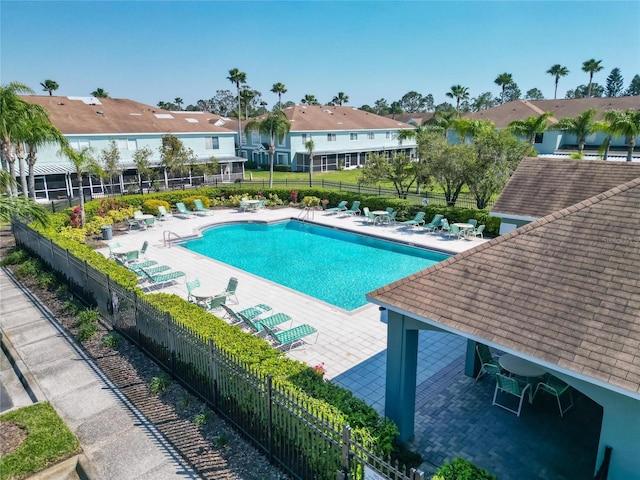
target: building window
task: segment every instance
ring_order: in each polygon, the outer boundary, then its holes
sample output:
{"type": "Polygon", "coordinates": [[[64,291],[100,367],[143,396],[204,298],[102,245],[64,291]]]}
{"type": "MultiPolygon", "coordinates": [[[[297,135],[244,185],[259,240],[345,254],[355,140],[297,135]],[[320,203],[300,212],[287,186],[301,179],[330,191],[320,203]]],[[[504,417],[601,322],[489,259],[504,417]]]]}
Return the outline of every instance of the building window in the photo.
{"type": "Polygon", "coordinates": [[[205,137],[205,149],[209,150],[214,149],[219,149],[219,137],[215,136],[216,137],[205,137]]]}
{"type": "Polygon", "coordinates": [[[285,146],[286,144],[286,136],[283,135],[282,137],[277,137],[277,145],[280,146],[285,146]]]}
{"type": "Polygon", "coordinates": [[[287,164],[287,156],[286,154],[278,153],[277,156],[276,160],[276,164],[287,164]]]}
{"type": "Polygon", "coordinates": [[[544,133],[536,133],[534,143],[543,143],[543,139],[544,133]]]}
{"type": "Polygon", "coordinates": [[[358,136],[358,134],[356,133],[350,133],[350,140],[357,140],[358,136]]]}
{"type": "Polygon", "coordinates": [[[336,134],[334,133],[328,133],[327,136],[327,141],[332,142],[332,141],[336,141],[336,134]]]}
{"type": "Polygon", "coordinates": [[[88,140],[78,140],[76,141],[70,141],[69,144],[73,149],[79,151],[83,149],[83,148],[87,148],[91,146],[88,140]]]}
{"type": "Polygon", "coordinates": [[[305,133],[301,134],[301,142],[304,146],[306,144],[307,140],[307,135],[308,134],[305,133]]]}
{"type": "Polygon", "coordinates": [[[368,132],[367,134],[367,138],[370,140],[372,140],[376,137],[375,136],[374,132],[368,132]]]}
{"type": "Polygon", "coordinates": [[[386,134],[386,139],[390,139],[391,137],[391,132],[387,131],[386,134]]]}
{"type": "Polygon", "coordinates": [[[251,141],[252,145],[256,145],[260,143],[260,136],[258,131],[255,130],[251,132],[251,141]]]}

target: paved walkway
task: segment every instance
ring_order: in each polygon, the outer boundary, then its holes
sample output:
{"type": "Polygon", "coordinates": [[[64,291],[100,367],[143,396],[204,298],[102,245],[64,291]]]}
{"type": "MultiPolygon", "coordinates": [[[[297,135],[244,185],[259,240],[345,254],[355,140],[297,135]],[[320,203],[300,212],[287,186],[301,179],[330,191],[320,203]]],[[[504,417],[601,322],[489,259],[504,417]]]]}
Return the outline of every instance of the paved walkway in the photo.
{"type": "Polygon", "coordinates": [[[3,351],[0,357],[0,412],[28,405],[36,401],[49,401],[68,426],[77,436],[93,470],[92,478],[108,480],[201,478],[182,459],[160,433],[126,398],[83,353],[57,324],[48,310],[37,305],[29,293],[15,284],[4,269],[0,269],[0,307],[3,351]],[[26,392],[16,375],[16,369],[25,376],[31,395],[26,392]],[[12,362],[18,366],[13,369],[12,362]]]}

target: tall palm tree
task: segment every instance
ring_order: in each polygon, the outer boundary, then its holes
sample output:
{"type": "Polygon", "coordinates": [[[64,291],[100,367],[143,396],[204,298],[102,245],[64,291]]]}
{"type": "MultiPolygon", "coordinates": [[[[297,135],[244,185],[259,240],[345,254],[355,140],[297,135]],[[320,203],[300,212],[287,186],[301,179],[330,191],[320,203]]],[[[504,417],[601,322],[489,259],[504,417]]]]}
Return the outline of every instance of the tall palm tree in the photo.
{"type": "Polygon", "coordinates": [[[238,116],[238,154],[240,157],[240,150],[242,143],[241,118],[241,108],[240,85],[245,84],[247,76],[245,72],[241,72],[238,68],[234,68],[229,71],[229,76],[226,78],[233,84],[235,84],[237,92],[237,96],[238,108],[237,112],[238,116]]]}
{"type": "Polygon", "coordinates": [[[636,138],[640,133],[640,110],[629,109],[624,112],[620,112],[611,116],[609,119],[611,123],[611,128],[615,136],[625,136],[625,142],[628,146],[627,161],[631,162],[633,157],[633,153],[636,143],[636,138]]]}
{"type": "Polygon", "coordinates": [[[101,88],[98,88],[92,92],[91,93],[92,96],[98,98],[109,98],[109,93],[105,91],[105,90],[101,88]]]}
{"type": "Polygon", "coordinates": [[[423,123],[429,126],[432,131],[436,131],[440,132],[444,137],[446,141],[448,138],[448,132],[456,118],[459,116],[459,112],[455,110],[448,111],[444,110],[440,110],[435,112],[433,117],[423,123]]]}
{"type": "Polygon", "coordinates": [[[560,77],[563,77],[569,74],[569,70],[566,67],[559,64],[554,64],[547,72],[545,72],[555,77],[555,82],[554,99],[558,98],[557,97],[557,92],[558,84],[560,77]]]}
{"type": "Polygon", "coordinates": [[[49,122],[43,122],[33,126],[25,141],[27,148],[28,182],[28,189],[32,198],[36,199],[35,186],[35,166],[37,159],[37,151],[38,147],[50,144],[58,144],[63,148],[68,145],[68,141],[56,127],[49,122]]]}
{"type": "Polygon", "coordinates": [[[497,85],[501,86],[502,91],[501,92],[501,103],[504,103],[505,91],[506,87],[510,84],[513,83],[513,78],[511,74],[506,72],[499,75],[498,76],[494,81],[497,85]]]}
{"type": "Polygon", "coordinates": [[[534,145],[536,135],[542,133],[546,130],[548,119],[553,116],[553,112],[547,111],[537,117],[532,115],[525,120],[516,120],[510,123],[508,127],[511,132],[516,135],[527,138],[530,144],[534,145]]]}
{"type": "Polygon", "coordinates": [[[554,125],[553,129],[563,131],[576,136],[578,143],[578,153],[581,157],[583,153],[586,137],[594,133],[595,129],[594,117],[596,112],[595,108],[591,108],[574,118],[567,117],[560,120],[554,125]]]}
{"type": "Polygon", "coordinates": [[[39,84],[43,87],[43,91],[45,91],[49,92],[49,95],[52,96],[52,91],[56,91],[59,87],[59,85],[56,81],[48,79],[43,82],[39,84]]]}
{"type": "Polygon", "coordinates": [[[453,85],[450,91],[446,93],[446,96],[453,99],[454,97],[456,100],[456,110],[459,111],[461,101],[469,99],[469,95],[468,88],[460,85],[453,85]]]}
{"type": "MultiPolygon", "coordinates": [[[[48,212],[40,205],[35,202],[31,198],[0,195],[0,222],[7,223],[13,220],[17,220],[28,221],[32,220],[37,222],[46,227],[49,222],[48,212]]],[[[7,170],[0,170],[0,190],[8,193],[13,190],[12,184],[15,184],[15,179],[7,170]]]]}
{"type": "Polygon", "coordinates": [[[305,144],[305,148],[309,156],[309,187],[312,188],[312,179],[314,163],[314,151],[315,145],[314,141],[310,138],[305,144]]]}
{"type": "Polygon", "coordinates": [[[81,226],[85,225],[84,195],[83,178],[83,173],[88,172],[88,173],[95,172],[97,168],[97,163],[93,157],[93,155],[91,147],[84,147],[80,150],[76,150],[70,146],[66,146],[61,149],[60,154],[67,157],[75,167],[76,171],[79,193],[81,213],[81,226]]]}
{"type": "Polygon", "coordinates": [[[244,106],[245,119],[249,117],[249,107],[253,99],[261,93],[255,90],[254,90],[247,86],[240,91],[241,102],[244,106]]]}
{"type": "Polygon", "coordinates": [[[304,105],[319,105],[319,103],[315,96],[311,94],[307,94],[301,99],[301,103],[304,105]]]}
{"type": "Polygon", "coordinates": [[[337,105],[341,106],[345,103],[348,103],[349,99],[348,95],[347,95],[343,92],[338,92],[338,94],[337,95],[333,97],[332,102],[337,105]]]}
{"type": "Polygon", "coordinates": [[[282,110],[282,104],[281,100],[282,94],[286,93],[287,91],[285,84],[279,82],[274,84],[273,85],[271,90],[269,90],[273,93],[279,94],[278,95],[278,108],[282,110]]]}
{"type": "Polygon", "coordinates": [[[273,170],[275,150],[275,138],[281,140],[290,132],[290,123],[283,111],[278,109],[269,113],[260,120],[253,120],[247,123],[245,127],[245,133],[248,137],[252,131],[257,130],[261,135],[269,136],[269,152],[270,164],[269,189],[273,187],[273,170]]]}
{"type": "Polygon", "coordinates": [[[179,111],[183,110],[182,109],[182,105],[184,102],[182,98],[178,97],[177,96],[174,100],[174,102],[177,106],[179,111]]]}
{"type": "Polygon", "coordinates": [[[622,111],[616,110],[608,110],[605,114],[602,120],[594,122],[594,131],[602,133],[606,135],[597,152],[602,155],[602,158],[605,162],[608,158],[612,138],[618,136],[613,126],[617,121],[619,116],[624,114],[622,111]]]}
{"type": "Polygon", "coordinates": [[[587,73],[589,73],[589,82],[588,87],[587,98],[591,98],[592,82],[594,73],[596,73],[600,71],[604,68],[601,64],[602,60],[589,59],[583,63],[582,70],[587,73]]]}

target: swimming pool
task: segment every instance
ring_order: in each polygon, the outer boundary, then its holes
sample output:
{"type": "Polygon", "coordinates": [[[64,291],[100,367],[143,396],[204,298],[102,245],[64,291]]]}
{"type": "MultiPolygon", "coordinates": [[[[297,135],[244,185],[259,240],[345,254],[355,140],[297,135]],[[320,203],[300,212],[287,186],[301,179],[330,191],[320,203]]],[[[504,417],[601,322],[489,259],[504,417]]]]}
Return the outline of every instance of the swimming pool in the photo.
{"type": "Polygon", "coordinates": [[[366,293],[449,258],[448,255],[333,229],[296,221],[287,221],[275,224],[247,223],[218,226],[205,230],[202,238],[186,242],[183,246],[190,250],[303,293],[346,310],[353,310],[366,304],[366,293]]]}

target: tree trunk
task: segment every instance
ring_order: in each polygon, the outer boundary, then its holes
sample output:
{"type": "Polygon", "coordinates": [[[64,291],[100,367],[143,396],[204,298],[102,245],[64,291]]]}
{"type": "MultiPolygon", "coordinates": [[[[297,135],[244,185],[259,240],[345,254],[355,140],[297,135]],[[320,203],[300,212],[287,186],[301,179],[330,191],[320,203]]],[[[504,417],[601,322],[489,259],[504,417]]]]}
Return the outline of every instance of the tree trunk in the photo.
{"type": "Polygon", "coordinates": [[[309,174],[309,187],[312,188],[312,183],[313,167],[314,159],[313,155],[310,155],[309,174]]]}
{"type": "Polygon", "coordinates": [[[627,162],[631,162],[632,161],[633,153],[635,146],[635,136],[630,136],[628,141],[629,147],[627,155],[627,162]]]}
{"type": "Polygon", "coordinates": [[[274,164],[275,146],[273,137],[272,136],[271,141],[269,148],[270,167],[269,182],[269,188],[273,188],[273,180],[274,164]]]}
{"type": "Polygon", "coordinates": [[[30,150],[27,156],[28,172],[28,189],[31,197],[36,201],[35,182],[35,172],[34,174],[36,160],[36,156],[34,152],[30,150]]]}
{"type": "Polygon", "coordinates": [[[16,155],[18,158],[19,168],[20,182],[21,180],[22,195],[27,198],[29,195],[27,183],[27,175],[25,163],[25,157],[24,146],[22,142],[18,142],[16,148],[16,155]]]}

